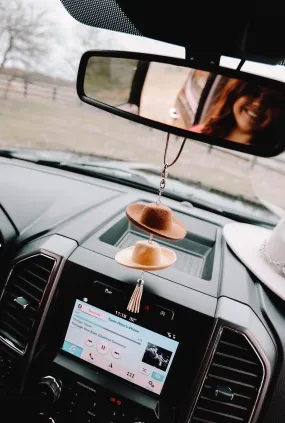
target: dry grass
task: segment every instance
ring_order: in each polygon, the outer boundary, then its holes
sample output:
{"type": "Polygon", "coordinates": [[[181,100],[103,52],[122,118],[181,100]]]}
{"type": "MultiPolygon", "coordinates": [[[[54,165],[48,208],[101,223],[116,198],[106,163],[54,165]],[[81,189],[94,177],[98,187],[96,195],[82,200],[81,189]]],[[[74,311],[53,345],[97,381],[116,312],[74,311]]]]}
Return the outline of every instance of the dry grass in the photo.
{"type": "MultiPolygon", "coordinates": [[[[0,106],[0,147],[14,146],[75,151],[101,156],[130,161],[150,163],[161,167],[163,156],[165,133],[136,124],[86,105],[79,106],[76,102],[66,105],[42,99],[29,98],[25,99],[16,94],[5,100],[1,99],[0,106]]],[[[200,143],[188,141],[179,162],[171,169],[170,174],[194,181],[199,181],[206,185],[234,195],[241,194],[252,199],[259,196],[280,206],[285,208],[285,177],[279,173],[258,165],[251,172],[248,161],[234,155],[215,150],[208,154],[208,147],[200,143]]],[[[174,156],[181,142],[173,137],[169,153],[170,158],[174,156]]]]}

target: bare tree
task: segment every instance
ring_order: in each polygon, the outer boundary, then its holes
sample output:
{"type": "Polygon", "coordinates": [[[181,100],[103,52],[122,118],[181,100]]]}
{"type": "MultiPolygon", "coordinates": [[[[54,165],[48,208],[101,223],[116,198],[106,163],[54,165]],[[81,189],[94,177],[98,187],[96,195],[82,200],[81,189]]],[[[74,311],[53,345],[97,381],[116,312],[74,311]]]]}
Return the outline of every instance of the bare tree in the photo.
{"type": "Polygon", "coordinates": [[[74,45],[72,52],[69,52],[66,58],[66,62],[73,77],[77,76],[76,75],[80,59],[82,55],[85,51],[99,49],[103,48],[105,49],[112,48],[112,40],[113,34],[109,35],[109,31],[100,29],[85,25],[81,23],[75,24],[73,29],[74,45]]]}
{"type": "Polygon", "coordinates": [[[51,24],[46,11],[36,10],[32,4],[26,4],[21,0],[0,0],[0,70],[6,66],[19,66],[26,69],[35,67],[40,59],[47,54],[49,47],[48,41],[51,35],[51,24]]]}

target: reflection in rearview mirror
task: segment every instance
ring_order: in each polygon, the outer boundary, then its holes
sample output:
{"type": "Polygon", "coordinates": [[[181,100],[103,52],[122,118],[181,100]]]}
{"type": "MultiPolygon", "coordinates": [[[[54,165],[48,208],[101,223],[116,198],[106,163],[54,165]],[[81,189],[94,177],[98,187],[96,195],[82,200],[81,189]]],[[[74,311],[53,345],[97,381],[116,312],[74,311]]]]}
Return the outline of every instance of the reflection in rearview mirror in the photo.
{"type": "Polygon", "coordinates": [[[247,81],[197,69],[165,63],[110,57],[101,57],[95,56],[89,58],[86,69],[84,84],[85,96],[144,118],[194,133],[222,139],[245,145],[265,146],[270,143],[271,147],[280,145],[280,138],[283,145],[283,131],[282,116],[285,106],[285,91],[260,84],[260,78],[256,76],[256,81],[247,81]]]}

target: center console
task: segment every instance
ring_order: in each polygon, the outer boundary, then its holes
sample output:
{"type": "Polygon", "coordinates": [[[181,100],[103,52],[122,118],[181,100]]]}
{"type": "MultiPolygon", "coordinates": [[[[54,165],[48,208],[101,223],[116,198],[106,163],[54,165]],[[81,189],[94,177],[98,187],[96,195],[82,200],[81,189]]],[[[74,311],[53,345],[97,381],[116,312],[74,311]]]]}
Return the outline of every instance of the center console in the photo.
{"type": "Polygon", "coordinates": [[[225,423],[232,421],[256,423],[276,362],[276,350],[268,331],[260,319],[244,301],[233,299],[229,287],[239,290],[250,287],[245,271],[227,250],[223,249],[220,229],[212,224],[182,215],[191,227],[191,233],[183,244],[175,243],[178,259],[176,267],[159,272],[148,272],[139,315],[127,312],[127,306],[139,275],[137,271],[120,266],[113,259],[119,248],[144,235],[129,227],[124,216],[118,216],[95,232],[79,246],[65,235],[54,235],[35,240],[24,246],[12,264],[0,303],[0,389],[11,413],[10,399],[15,399],[22,416],[29,422],[29,411],[36,415],[36,422],[51,423],[71,422],[90,423],[149,423],[158,422],[169,423],[202,422],[225,423]],[[28,398],[36,405],[27,406],[27,415],[21,410],[22,398],[28,398]]]}
{"type": "Polygon", "coordinates": [[[51,366],[45,367],[46,375],[40,382],[39,387],[50,399],[49,414],[54,420],[63,419],[85,422],[101,422],[111,423],[116,421],[137,422],[171,422],[183,412],[183,408],[188,401],[213,329],[213,318],[173,303],[148,292],[144,292],[140,315],[133,314],[127,311],[127,306],[133,287],[75,264],[67,262],[61,278],[61,292],[58,300],[60,307],[54,341],[54,347],[58,352],[51,366]]]}

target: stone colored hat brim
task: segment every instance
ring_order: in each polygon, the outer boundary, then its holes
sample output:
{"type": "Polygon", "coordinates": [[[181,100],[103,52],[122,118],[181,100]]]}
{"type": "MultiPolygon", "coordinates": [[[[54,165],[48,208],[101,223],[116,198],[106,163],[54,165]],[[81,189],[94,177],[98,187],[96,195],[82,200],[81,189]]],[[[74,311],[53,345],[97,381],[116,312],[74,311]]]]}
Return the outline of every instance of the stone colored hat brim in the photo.
{"type": "Polygon", "coordinates": [[[231,223],[224,226],[223,233],[228,245],[249,270],[263,283],[271,290],[285,301],[285,277],[278,273],[275,267],[266,262],[266,261],[260,254],[260,248],[263,242],[270,237],[272,231],[270,230],[252,225],[240,223],[231,223]]]}
{"type": "Polygon", "coordinates": [[[172,240],[179,240],[185,238],[187,231],[183,224],[173,215],[172,223],[170,228],[163,230],[155,229],[150,227],[146,225],[141,224],[140,219],[141,213],[146,204],[131,204],[127,207],[126,212],[127,216],[132,224],[140,229],[149,233],[153,235],[156,235],[162,238],[166,238],[172,240]]]}
{"type": "Polygon", "coordinates": [[[133,261],[132,256],[135,246],[130,247],[120,251],[116,254],[115,259],[120,265],[131,268],[139,270],[150,271],[162,270],[174,264],[176,260],[176,253],[170,249],[161,247],[161,254],[162,260],[160,265],[154,266],[150,266],[138,264],[137,262],[133,261]]]}

